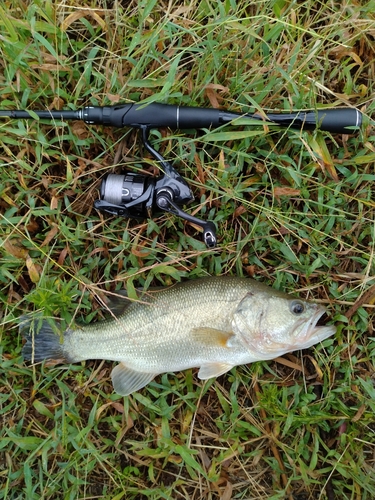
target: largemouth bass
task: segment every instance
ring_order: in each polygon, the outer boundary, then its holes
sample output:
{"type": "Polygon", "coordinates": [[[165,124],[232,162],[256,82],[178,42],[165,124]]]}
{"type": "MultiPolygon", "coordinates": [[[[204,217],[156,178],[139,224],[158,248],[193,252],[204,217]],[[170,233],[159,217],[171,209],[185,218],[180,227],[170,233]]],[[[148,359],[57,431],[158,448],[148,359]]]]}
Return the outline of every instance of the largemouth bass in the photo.
{"type": "Polygon", "coordinates": [[[326,310],[320,305],[304,301],[273,289],[252,279],[232,277],[212,277],[185,282],[154,292],[144,293],[140,301],[129,301],[120,317],[64,331],[62,344],[49,322],[44,321],[38,333],[34,334],[31,321],[24,321],[19,328],[27,341],[23,348],[23,356],[35,363],[47,359],[56,359],[71,363],[91,359],[103,359],[121,362],[113,370],[111,375],[115,392],[125,396],[142,388],[158,374],[199,367],[199,379],[208,379],[223,374],[235,366],[261,360],[269,360],[295,350],[308,348],[334,334],[335,326],[317,326],[317,322],[326,310]]]}

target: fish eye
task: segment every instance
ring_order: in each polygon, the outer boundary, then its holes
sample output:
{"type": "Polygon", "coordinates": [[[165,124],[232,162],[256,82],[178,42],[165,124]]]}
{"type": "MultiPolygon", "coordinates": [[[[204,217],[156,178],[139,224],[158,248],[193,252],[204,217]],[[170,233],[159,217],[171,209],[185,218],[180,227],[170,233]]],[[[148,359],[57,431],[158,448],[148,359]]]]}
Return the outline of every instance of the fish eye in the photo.
{"type": "Polygon", "coordinates": [[[293,314],[298,315],[302,314],[305,310],[305,306],[303,302],[299,300],[293,300],[290,305],[290,310],[293,314]]]}

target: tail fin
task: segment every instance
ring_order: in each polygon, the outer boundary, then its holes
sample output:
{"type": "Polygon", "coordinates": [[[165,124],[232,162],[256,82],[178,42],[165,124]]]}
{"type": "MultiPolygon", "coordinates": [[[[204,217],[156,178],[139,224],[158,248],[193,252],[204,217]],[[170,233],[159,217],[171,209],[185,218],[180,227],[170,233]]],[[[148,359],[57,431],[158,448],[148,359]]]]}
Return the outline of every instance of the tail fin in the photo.
{"type": "Polygon", "coordinates": [[[65,356],[63,350],[63,346],[60,342],[60,338],[55,329],[51,326],[49,322],[45,320],[41,321],[24,317],[21,322],[19,328],[21,335],[25,338],[26,342],[22,350],[24,358],[33,362],[39,362],[50,359],[59,360],[65,360],[65,356]]]}

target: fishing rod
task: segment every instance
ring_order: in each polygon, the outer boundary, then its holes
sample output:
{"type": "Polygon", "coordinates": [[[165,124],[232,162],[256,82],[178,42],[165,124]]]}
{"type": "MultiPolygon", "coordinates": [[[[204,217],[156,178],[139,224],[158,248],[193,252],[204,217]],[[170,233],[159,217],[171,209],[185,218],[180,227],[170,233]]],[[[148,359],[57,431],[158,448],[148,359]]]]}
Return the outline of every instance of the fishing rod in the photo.
{"type": "Polygon", "coordinates": [[[210,249],[217,245],[216,229],[212,221],[204,221],[183,211],[180,207],[193,201],[194,197],[187,183],[164,157],[152,147],[148,139],[149,132],[151,128],[189,129],[216,128],[241,118],[241,125],[246,125],[246,118],[249,118],[249,125],[254,125],[253,120],[261,120],[271,124],[286,128],[290,127],[308,130],[318,129],[334,133],[353,133],[362,126],[362,114],[354,108],[336,108],[306,111],[284,114],[267,114],[263,117],[256,114],[241,114],[218,109],[180,106],[157,103],[146,104],[121,104],[110,106],[89,106],[76,110],[0,110],[0,117],[8,117],[14,119],[30,119],[65,120],[81,120],[90,125],[101,125],[117,127],[133,127],[141,130],[143,144],[148,151],[159,163],[162,173],[158,178],[129,172],[123,175],[109,174],[103,179],[100,188],[100,199],[94,202],[95,209],[115,215],[139,219],[151,217],[154,208],[172,213],[200,227],[203,231],[203,240],[210,249]]]}
{"type": "Polygon", "coordinates": [[[362,124],[362,114],[356,108],[332,108],[291,113],[267,114],[263,117],[257,114],[247,114],[231,112],[222,109],[192,107],[155,103],[147,104],[121,104],[110,106],[89,106],[76,110],[45,110],[41,111],[13,110],[0,110],[0,117],[9,117],[15,119],[35,119],[35,116],[42,119],[55,120],[82,120],[88,124],[104,125],[116,127],[129,127],[140,128],[144,126],[151,128],[167,127],[171,129],[188,129],[215,128],[229,123],[239,118],[249,118],[249,124],[255,125],[251,120],[262,120],[281,127],[289,127],[308,130],[319,128],[324,131],[342,134],[353,133],[354,129],[359,129],[362,124]]]}

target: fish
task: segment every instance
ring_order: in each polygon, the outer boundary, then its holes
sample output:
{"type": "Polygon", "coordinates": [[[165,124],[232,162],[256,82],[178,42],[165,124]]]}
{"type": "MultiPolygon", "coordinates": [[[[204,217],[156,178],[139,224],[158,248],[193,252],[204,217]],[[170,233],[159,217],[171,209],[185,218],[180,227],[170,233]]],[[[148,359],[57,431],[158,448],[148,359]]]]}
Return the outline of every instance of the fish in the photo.
{"type": "Polygon", "coordinates": [[[272,288],[254,279],[231,276],[220,276],[190,280],[157,290],[144,292],[139,300],[124,300],[123,310],[119,316],[86,325],[66,329],[62,334],[62,343],[54,325],[44,319],[38,327],[38,321],[29,318],[20,322],[20,332],[26,340],[22,352],[25,359],[34,363],[46,360],[58,360],[65,363],[74,363],[90,359],[101,359],[120,362],[112,369],[111,376],[114,390],[124,397],[142,389],[159,374],[181,371],[191,368],[199,368],[198,378],[202,380],[220,376],[236,366],[263,360],[270,360],[292,351],[308,348],[333,335],[336,330],[335,326],[316,324],[326,311],[322,305],[300,299],[272,288]]]}

